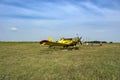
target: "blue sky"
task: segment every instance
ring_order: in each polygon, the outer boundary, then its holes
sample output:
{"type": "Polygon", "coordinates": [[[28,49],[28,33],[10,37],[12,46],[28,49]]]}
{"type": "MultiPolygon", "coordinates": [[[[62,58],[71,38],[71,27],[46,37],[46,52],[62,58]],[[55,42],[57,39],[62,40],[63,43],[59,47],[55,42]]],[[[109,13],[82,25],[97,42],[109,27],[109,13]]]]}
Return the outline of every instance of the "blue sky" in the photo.
{"type": "Polygon", "coordinates": [[[120,0],[0,0],[0,41],[39,41],[43,39],[49,39],[47,38],[52,37],[56,40],[57,40],[61,37],[75,37],[77,33],[78,34],[83,37],[83,40],[96,40],[109,41],[120,42],[120,0]]]}

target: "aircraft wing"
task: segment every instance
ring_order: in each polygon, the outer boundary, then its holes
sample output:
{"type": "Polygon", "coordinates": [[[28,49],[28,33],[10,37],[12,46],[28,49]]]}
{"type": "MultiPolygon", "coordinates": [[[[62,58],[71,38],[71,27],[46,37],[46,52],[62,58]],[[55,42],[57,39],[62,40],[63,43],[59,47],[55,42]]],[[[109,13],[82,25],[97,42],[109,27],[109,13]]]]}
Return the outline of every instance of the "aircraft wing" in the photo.
{"type": "Polygon", "coordinates": [[[69,44],[55,42],[51,42],[47,40],[43,40],[39,42],[41,43],[40,44],[53,46],[67,46],[69,44]]]}

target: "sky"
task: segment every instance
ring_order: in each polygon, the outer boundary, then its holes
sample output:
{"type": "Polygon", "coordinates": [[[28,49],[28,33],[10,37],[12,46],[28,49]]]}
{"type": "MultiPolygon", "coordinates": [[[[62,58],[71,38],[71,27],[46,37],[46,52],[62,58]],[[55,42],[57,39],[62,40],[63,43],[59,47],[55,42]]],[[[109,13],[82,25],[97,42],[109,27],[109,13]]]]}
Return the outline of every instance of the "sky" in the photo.
{"type": "Polygon", "coordinates": [[[54,38],[55,40],[59,40],[60,37],[66,37],[70,38],[71,37],[82,36],[82,40],[87,41],[98,40],[103,41],[107,41],[120,42],[120,0],[0,0],[0,41],[39,41],[44,39],[48,39],[50,37],[54,38]]]}

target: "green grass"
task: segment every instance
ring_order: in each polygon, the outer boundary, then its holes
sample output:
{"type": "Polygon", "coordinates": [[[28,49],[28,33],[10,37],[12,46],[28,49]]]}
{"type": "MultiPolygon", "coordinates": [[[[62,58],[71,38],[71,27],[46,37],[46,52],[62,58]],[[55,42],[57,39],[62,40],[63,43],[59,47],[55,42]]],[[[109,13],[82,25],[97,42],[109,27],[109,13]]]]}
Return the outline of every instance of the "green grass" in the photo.
{"type": "Polygon", "coordinates": [[[120,44],[103,44],[103,46],[80,46],[80,49],[78,50],[61,50],[57,48],[55,49],[50,49],[46,47],[48,46],[40,46],[39,43],[35,43],[31,42],[27,43],[23,42],[20,43],[16,42],[0,42],[0,80],[120,80],[120,44]]]}

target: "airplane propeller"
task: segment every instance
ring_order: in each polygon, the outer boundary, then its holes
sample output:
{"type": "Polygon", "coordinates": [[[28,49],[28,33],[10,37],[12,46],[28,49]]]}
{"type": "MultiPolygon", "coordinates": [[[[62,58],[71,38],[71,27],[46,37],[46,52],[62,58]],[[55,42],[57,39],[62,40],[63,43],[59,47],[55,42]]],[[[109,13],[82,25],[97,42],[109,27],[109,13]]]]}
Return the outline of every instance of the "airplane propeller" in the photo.
{"type": "Polygon", "coordinates": [[[81,42],[82,37],[79,37],[79,42],[82,46],[82,40],[81,42]]]}

